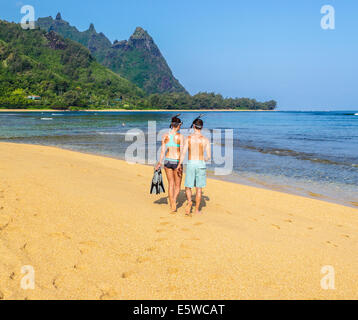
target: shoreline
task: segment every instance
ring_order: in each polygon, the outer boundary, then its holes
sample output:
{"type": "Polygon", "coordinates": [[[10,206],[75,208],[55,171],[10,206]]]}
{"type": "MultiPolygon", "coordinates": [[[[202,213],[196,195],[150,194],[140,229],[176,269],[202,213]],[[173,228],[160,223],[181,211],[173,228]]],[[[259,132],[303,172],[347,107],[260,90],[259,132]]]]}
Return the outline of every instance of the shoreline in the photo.
{"type": "MultiPolygon", "coordinates": [[[[253,181],[248,178],[243,178],[238,176],[230,178],[216,177],[213,172],[209,167],[208,170],[208,179],[213,179],[219,181],[256,188],[266,190],[278,192],[285,194],[298,196],[306,198],[344,206],[351,208],[358,209],[358,202],[341,200],[331,198],[328,196],[316,193],[309,190],[301,190],[292,185],[288,186],[288,187],[284,185],[270,184],[262,180],[258,181],[257,180],[253,181]]],[[[4,142],[0,141],[0,143],[8,143],[20,145],[37,146],[41,146],[59,149],[62,150],[74,152],[85,155],[91,155],[125,162],[125,160],[119,157],[97,153],[88,152],[84,151],[78,151],[74,149],[40,144],[9,142],[4,142]]],[[[136,165],[141,165],[152,168],[154,166],[147,164],[133,164],[136,165]]]]}
{"type": "Polygon", "coordinates": [[[99,299],[212,300],[229,299],[357,299],[358,259],[353,253],[358,241],[358,220],[357,209],[313,199],[211,179],[205,191],[202,206],[204,215],[184,218],[185,194],[180,193],[178,214],[170,215],[166,195],[148,195],[153,168],[143,165],[132,165],[120,160],[53,147],[0,142],[0,195],[1,200],[0,225],[0,291],[4,299],[99,299]],[[32,265],[36,273],[36,289],[25,291],[18,287],[22,276],[20,271],[23,265],[32,265]],[[320,284],[322,279],[321,268],[331,264],[339,277],[335,290],[323,290],[320,284]]]}
{"type": "Polygon", "coordinates": [[[60,111],[62,110],[40,109],[0,109],[0,113],[3,112],[51,112],[56,113],[56,112],[60,113],[75,112],[92,112],[96,113],[103,112],[276,112],[279,110],[243,110],[229,109],[225,110],[219,109],[207,110],[203,109],[183,110],[179,109],[169,110],[162,110],[158,109],[152,110],[138,110],[116,109],[107,109],[99,110],[87,109],[74,111],[66,110],[60,111]]]}
{"type": "Polygon", "coordinates": [[[329,203],[341,205],[351,208],[358,209],[358,202],[335,199],[323,194],[319,194],[311,191],[307,189],[297,188],[297,186],[268,183],[262,180],[257,180],[253,181],[249,178],[235,177],[232,179],[226,179],[208,175],[210,178],[221,181],[230,182],[232,183],[261,189],[274,191],[286,194],[299,196],[310,199],[317,200],[329,203]]]}

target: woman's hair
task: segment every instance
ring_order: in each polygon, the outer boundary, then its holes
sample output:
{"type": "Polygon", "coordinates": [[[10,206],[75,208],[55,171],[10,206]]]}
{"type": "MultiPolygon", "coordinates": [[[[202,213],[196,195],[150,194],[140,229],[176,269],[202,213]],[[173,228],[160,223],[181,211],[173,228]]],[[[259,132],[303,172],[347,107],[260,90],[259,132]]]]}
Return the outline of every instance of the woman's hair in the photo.
{"type": "Polygon", "coordinates": [[[176,115],[176,116],[172,118],[170,128],[177,128],[181,125],[183,124],[180,118],[179,119],[180,114],[176,115]]]}

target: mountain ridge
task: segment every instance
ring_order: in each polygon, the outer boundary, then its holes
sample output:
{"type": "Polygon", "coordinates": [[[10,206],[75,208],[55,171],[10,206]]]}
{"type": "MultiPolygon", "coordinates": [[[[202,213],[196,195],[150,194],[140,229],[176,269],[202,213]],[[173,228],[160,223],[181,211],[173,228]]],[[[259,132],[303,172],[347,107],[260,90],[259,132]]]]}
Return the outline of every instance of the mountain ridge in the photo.
{"type": "Polygon", "coordinates": [[[160,93],[188,93],[185,89],[175,77],[157,45],[147,31],[138,26],[128,40],[116,41],[112,42],[101,32],[97,32],[93,23],[91,23],[89,29],[80,32],[75,26],[71,26],[69,22],[63,20],[61,13],[57,13],[55,20],[51,17],[39,18],[36,23],[37,26],[46,31],[54,31],[60,34],[64,37],[78,42],[87,47],[100,63],[143,89],[147,94],[160,93]]]}

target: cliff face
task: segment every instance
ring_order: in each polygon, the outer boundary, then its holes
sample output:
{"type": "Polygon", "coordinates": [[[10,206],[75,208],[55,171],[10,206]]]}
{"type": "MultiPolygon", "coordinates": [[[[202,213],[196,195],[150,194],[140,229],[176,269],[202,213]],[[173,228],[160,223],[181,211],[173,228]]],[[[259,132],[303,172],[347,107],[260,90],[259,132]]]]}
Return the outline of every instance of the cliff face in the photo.
{"type": "Polygon", "coordinates": [[[149,93],[187,92],[173,75],[166,61],[150,35],[142,28],[138,27],[128,41],[115,42],[112,46],[102,63],[109,68],[125,77],[149,93]]]}
{"type": "Polygon", "coordinates": [[[87,47],[100,63],[134,83],[149,93],[187,92],[184,88],[173,75],[171,70],[151,36],[146,31],[139,27],[135,31],[128,41],[116,41],[112,44],[108,38],[102,33],[97,33],[93,24],[91,24],[88,30],[82,32],[62,19],[61,14],[57,14],[56,19],[50,17],[38,19],[37,26],[47,31],[53,31],[65,37],[78,42],[87,47]]]}

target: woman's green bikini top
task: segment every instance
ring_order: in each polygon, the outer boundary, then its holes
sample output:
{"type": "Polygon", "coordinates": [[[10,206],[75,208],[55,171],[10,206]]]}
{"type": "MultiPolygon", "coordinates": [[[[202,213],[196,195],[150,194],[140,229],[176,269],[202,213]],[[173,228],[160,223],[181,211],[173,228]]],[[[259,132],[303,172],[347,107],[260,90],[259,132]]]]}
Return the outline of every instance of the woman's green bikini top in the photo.
{"type": "Polygon", "coordinates": [[[180,144],[176,144],[174,139],[175,135],[171,134],[169,134],[169,141],[166,145],[166,147],[174,147],[179,148],[180,146],[180,144]]]}

